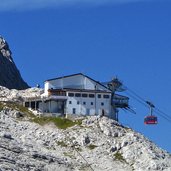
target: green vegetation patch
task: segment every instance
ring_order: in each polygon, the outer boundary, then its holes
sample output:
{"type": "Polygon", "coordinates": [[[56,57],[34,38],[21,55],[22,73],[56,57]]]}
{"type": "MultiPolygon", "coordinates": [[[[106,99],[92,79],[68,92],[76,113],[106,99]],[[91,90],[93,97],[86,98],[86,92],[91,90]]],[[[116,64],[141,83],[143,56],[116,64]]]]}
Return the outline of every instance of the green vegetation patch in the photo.
{"type": "Polygon", "coordinates": [[[123,161],[126,162],[121,153],[117,152],[114,154],[115,160],[123,161]]]}
{"type": "Polygon", "coordinates": [[[57,144],[62,147],[67,147],[67,144],[63,141],[57,141],[57,144]]]}
{"type": "Polygon", "coordinates": [[[0,111],[2,111],[4,107],[4,105],[1,101],[0,103],[0,111]]]}
{"type": "Polygon", "coordinates": [[[91,144],[87,147],[91,150],[92,150],[96,148],[97,147],[99,147],[93,144],[91,144]]]}
{"type": "Polygon", "coordinates": [[[13,102],[0,102],[0,111],[1,111],[5,108],[9,108],[15,110],[16,110],[24,114],[26,115],[24,116],[32,117],[32,118],[36,116],[32,113],[32,112],[28,110],[29,109],[20,104],[13,102]]]}
{"type": "Polygon", "coordinates": [[[82,120],[81,119],[73,121],[72,120],[60,117],[38,117],[33,114],[27,107],[24,107],[20,104],[13,102],[0,102],[0,111],[1,111],[5,108],[9,108],[15,110],[16,110],[24,114],[24,117],[29,117],[30,119],[30,121],[37,123],[41,125],[44,125],[50,123],[54,123],[57,127],[61,129],[65,129],[76,125],[80,125],[82,124],[82,120]]]}
{"type": "Polygon", "coordinates": [[[73,154],[73,153],[69,151],[70,152],[63,152],[63,155],[72,159],[76,159],[76,158],[73,154]]]}
{"type": "Polygon", "coordinates": [[[59,128],[62,129],[66,129],[73,126],[78,125],[80,125],[81,124],[79,120],[73,121],[65,118],[59,117],[36,117],[32,119],[32,121],[37,123],[41,125],[44,125],[52,122],[53,123],[59,128]]]}

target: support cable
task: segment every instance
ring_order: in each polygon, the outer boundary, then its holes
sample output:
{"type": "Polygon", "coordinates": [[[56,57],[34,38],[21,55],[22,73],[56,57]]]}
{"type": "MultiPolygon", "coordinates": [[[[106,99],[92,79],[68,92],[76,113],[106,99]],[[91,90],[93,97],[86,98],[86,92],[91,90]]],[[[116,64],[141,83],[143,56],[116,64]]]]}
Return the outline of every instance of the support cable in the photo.
{"type": "Polygon", "coordinates": [[[78,150],[79,149],[76,149],[74,144],[73,143],[74,146],[73,147],[74,149],[80,156],[87,164],[88,167],[93,171],[94,171],[90,164],[88,162],[78,150]]]}
{"type": "MultiPolygon", "coordinates": [[[[130,92],[124,92],[127,94],[135,100],[140,103],[146,107],[148,107],[147,102],[147,101],[132,90],[130,89],[126,86],[123,86],[130,92]]],[[[154,109],[155,113],[156,113],[160,116],[166,120],[171,123],[171,116],[170,116],[164,112],[160,110],[160,109],[155,107],[154,109]]]]}
{"type": "Polygon", "coordinates": [[[89,163],[79,151],[75,146],[74,142],[72,140],[68,135],[67,137],[70,141],[72,145],[71,147],[76,151],[79,155],[87,164],[87,166],[92,170],[90,171],[94,171],[94,170],[91,165],[90,163],[89,165],[89,163]]]}

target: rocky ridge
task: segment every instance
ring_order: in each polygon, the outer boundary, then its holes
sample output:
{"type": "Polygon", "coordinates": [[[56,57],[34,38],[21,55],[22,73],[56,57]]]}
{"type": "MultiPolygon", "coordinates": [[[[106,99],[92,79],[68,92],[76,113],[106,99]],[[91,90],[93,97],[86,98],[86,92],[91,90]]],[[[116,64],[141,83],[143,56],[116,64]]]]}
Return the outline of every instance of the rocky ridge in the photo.
{"type": "Polygon", "coordinates": [[[11,50],[10,52],[9,46],[5,39],[1,36],[0,37],[0,85],[3,86],[4,86],[10,89],[25,89],[29,87],[26,82],[25,83],[21,76],[19,71],[16,66],[13,60],[11,50]]]}
{"type": "MultiPolygon", "coordinates": [[[[82,119],[82,124],[73,126],[66,129],[59,129],[54,124],[50,123],[42,126],[36,123],[32,122],[26,117],[21,117],[15,113],[17,113],[16,109],[6,107],[0,110],[0,170],[4,171],[8,170],[27,171],[71,171],[87,171],[91,170],[98,171],[130,171],[134,170],[139,171],[144,171],[148,170],[152,171],[161,170],[167,171],[171,170],[171,155],[157,146],[146,138],[141,134],[136,132],[129,128],[123,126],[117,122],[106,117],[90,116],[82,119]]],[[[27,96],[27,92],[31,96],[30,90],[18,91],[19,96],[27,96]]],[[[4,90],[8,95],[8,99],[12,99],[11,90],[4,88],[4,90]]],[[[37,89],[32,89],[34,95],[39,95],[41,90],[37,89]]]]}
{"type": "Polygon", "coordinates": [[[19,90],[13,89],[9,90],[8,88],[0,86],[0,101],[8,101],[9,103],[9,101],[13,102],[11,101],[16,102],[21,102],[26,98],[37,97],[41,97],[39,96],[43,93],[43,89],[34,87],[33,88],[29,88],[25,90],[19,90]]]}

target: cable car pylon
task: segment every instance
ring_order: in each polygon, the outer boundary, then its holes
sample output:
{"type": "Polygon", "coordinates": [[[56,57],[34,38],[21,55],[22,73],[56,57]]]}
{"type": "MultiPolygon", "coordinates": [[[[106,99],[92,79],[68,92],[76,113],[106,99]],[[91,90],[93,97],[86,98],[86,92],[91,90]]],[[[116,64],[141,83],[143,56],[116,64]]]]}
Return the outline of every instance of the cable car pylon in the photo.
{"type": "Polygon", "coordinates": [[[144,119],[144,124],[148,124],[146,125],[151,124],[157,124],[158,123],[157,118],[157,117],[153,115],[153,108],[155,108],[155,107],[151,102],[147,101],[146,102],[150,109],[150,115],[146,116],[144,119]]]}

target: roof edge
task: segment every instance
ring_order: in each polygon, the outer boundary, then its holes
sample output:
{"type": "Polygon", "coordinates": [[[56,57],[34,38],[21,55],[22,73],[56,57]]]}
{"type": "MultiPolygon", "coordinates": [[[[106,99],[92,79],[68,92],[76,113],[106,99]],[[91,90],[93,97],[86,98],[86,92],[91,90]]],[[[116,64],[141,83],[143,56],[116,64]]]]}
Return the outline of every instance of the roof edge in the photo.
{"type": "Polygon", "coordinates": [[[87,78],[91,80],[105,88],[111,92],[112,92],[110,89],[98,81],[97,81],[86,75],[82,73],[75,73],[77,74],[73,74],[64,76],[58,77],[51,79],[45,80],[44,83],[50,81],[56,80],[59,79],[66,78],[79,75],[85,76],[87,78]]]}
{"type": "Polygon", "coordinates": [[[43,81],[46,82],[56,80],[58,79],[70,77],[78,75],[85,75],[81,73],[77,73],[75,74],[74,74],[63,76],[50,79],[43,81]]]}

